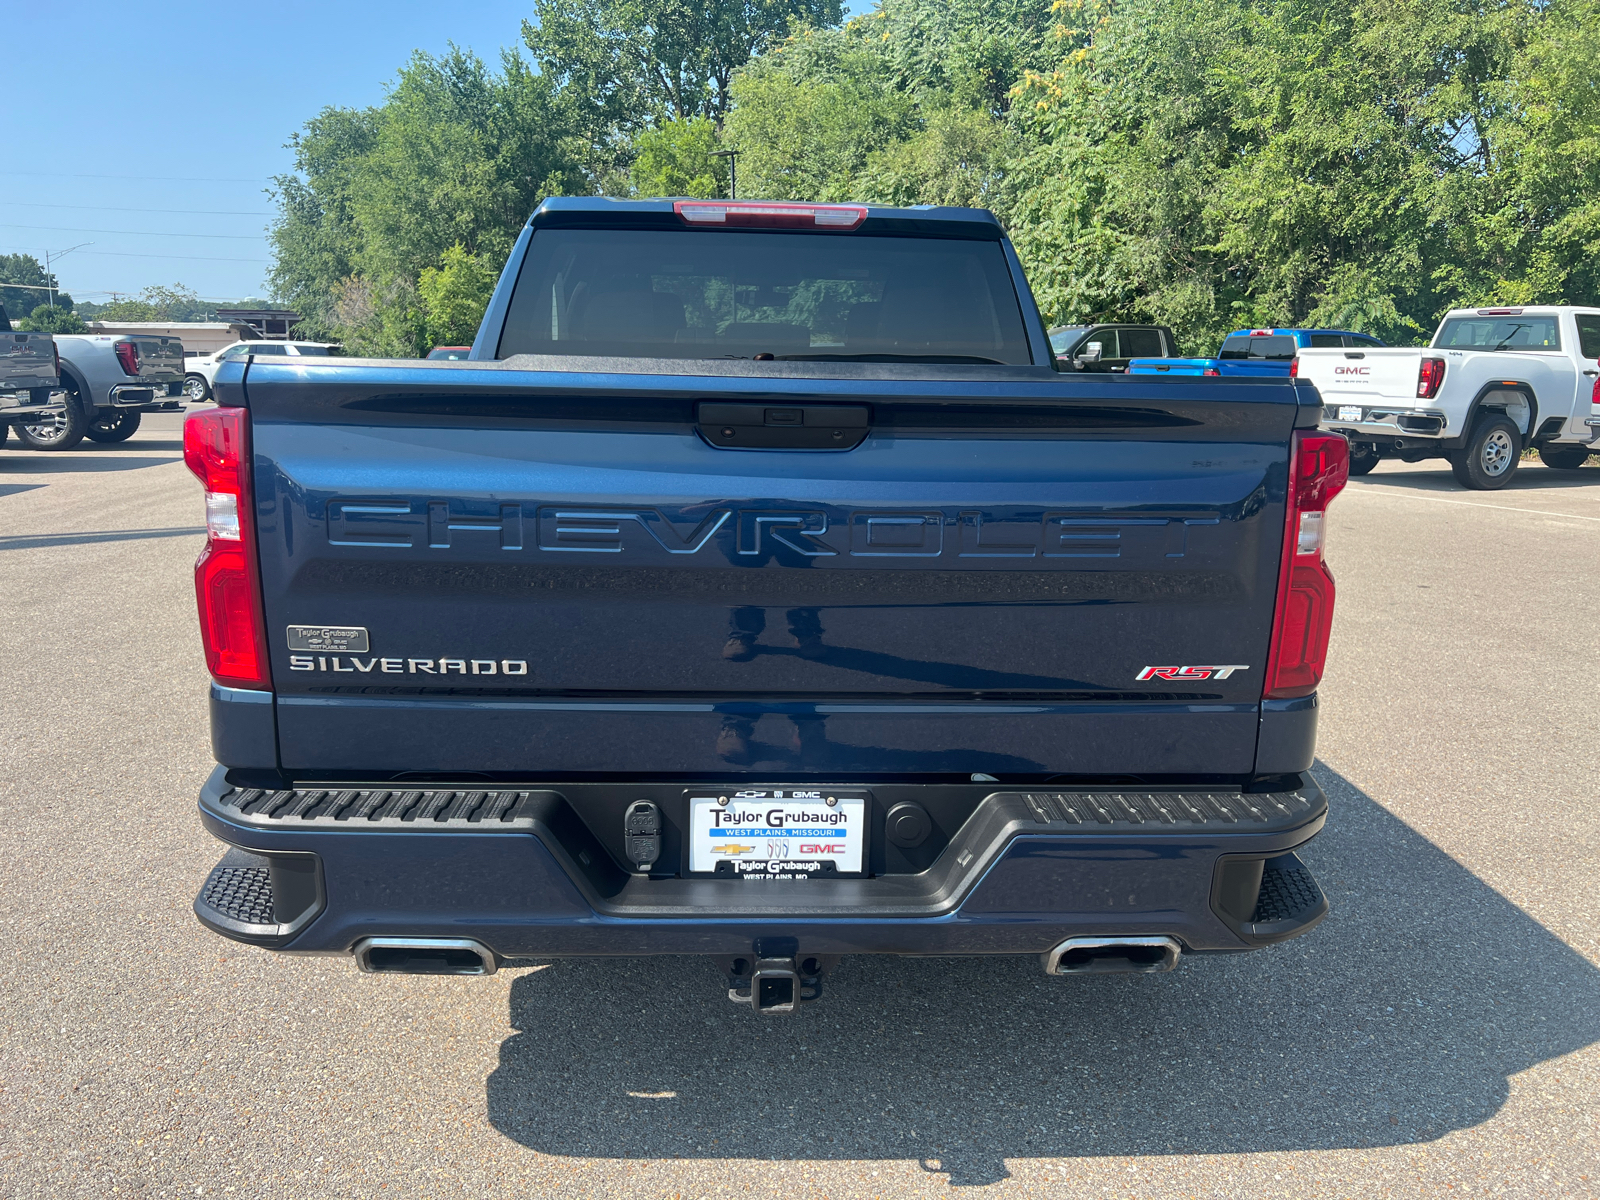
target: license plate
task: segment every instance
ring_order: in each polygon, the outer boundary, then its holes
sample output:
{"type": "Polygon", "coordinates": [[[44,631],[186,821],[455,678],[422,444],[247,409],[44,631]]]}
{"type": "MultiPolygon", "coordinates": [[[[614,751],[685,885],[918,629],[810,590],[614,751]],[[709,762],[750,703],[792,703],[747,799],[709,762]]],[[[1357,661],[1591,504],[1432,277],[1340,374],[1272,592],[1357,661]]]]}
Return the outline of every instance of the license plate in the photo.
{"type": "Polygon", "coordinates": [[[1359,406],[1340,406],[1338,410],[1338,419],[1344,421],[1358,422],[1362,420],[1363,409],[1359,406]]]}
{"type": "Polygon", "coordinates": [[[869,797],[865,793],[823,789],[739,789],[714,794],[690,793],[690,872],[761,881],[777,881],[863,874],[864,869],[869,797]]]}

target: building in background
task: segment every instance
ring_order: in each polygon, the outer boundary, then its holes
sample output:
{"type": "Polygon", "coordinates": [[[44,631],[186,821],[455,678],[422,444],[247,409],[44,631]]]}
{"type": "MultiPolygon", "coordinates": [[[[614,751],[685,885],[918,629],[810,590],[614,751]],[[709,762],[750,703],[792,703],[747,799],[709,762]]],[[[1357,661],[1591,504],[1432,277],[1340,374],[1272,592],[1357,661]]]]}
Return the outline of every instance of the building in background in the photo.
{"type": "Polygon", "coordinates": [[[292,311],[279,309],[247,309],[219,308],[216,315],[223,321],[241,323],[249,326],[254,332],[251,336],[268,340],[289,340],[293,328],[301,319],[300,315],[292,311]]]}
{"type": "Polygon", "coordinates": [[[133,322],[90,320],[86,322],[89,333],[104,335],[139,334],[176,337],[181,340],[186,357],[211,354],[237,341],[257,339],[261,336],[253,326],[240,321],[194,322],[133,322]]]}

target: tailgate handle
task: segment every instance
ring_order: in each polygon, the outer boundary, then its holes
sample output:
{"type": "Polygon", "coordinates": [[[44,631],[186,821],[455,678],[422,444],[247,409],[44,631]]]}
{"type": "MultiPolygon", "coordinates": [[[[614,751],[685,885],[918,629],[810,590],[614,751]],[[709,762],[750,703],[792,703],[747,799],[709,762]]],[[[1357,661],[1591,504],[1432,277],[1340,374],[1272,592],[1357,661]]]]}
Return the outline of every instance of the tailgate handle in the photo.
{"type": "Polygon", "coordinates": [[[707,442],[718,448],[738,450],[821,450],[844,451],[853,449],[864,441],[870,429],[869,407],[862,405],[808,405],[772,406],[757,404],[733,404],[707,401],[697,405],[697,428],[707,442]]]}
{"type": "Polygon", "coordinates": [[[1346,351],[1344,356],[1348,359],[1364,359],[1364,352],[1358,351],[1346,351]]]}

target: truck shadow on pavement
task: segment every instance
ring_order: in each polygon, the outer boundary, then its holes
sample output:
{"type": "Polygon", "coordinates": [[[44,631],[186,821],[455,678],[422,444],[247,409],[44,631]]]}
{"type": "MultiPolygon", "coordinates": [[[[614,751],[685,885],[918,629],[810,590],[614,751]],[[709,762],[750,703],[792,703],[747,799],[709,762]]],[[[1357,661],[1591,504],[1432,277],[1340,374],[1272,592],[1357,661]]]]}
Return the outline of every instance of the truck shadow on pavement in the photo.
{"type": "Polygon", "coordinates": [[[1506,899],[1337,774],[1318,764],[1332,806],[1328,829],[1303,853],[1331,899],[1332,915],[1304,939],[1251,954],[1187,958],[1172,975],[1047,979],[1036,959],[847,959],[828,980],[826,996],[791,1019],[759,1019],[725,1000],[713,966],[689,960],[564,960],[522,976],[511,987],[510,1022],[515,1028],[487,1082],[488,1117],[503,1135],[546,1154],[617,1159],[916,1160],[954,1185],[979,1186],[1008,1178],[1007,1158],[1257,1152],[1386,1146],[1424,1142],[1489,1119],[1508,1098],[1509,1076],[1600,1040],[1600,971],[1506,899]]]}
{"type": "Polygon", "coordinates": [[[18,549],[32,549],[55,546],[93,544],[108,542],[204,535],[207,529],[203,526],[55,534],[0,536],[0,551],[18,549]]]}
{"type": "Polygon", "coordinates": [[[1463,499],[1493,502],[1493,497],[1517,493],[1534,493],[1600,486],[1600,470],[1587,467],[1574,471],[1555,470],[1524,464],[1503,488],[1487,492],[1470,490],[1457,483],[1449,470],[1424,461],[1411,470],[1383,470],[1349,480],[1352,487],[1384,485],[1456,495],[1463,499]]]}
{"type": "Polygon", "coordinates": [[[9,454],[0,448],[0,473],[9,476],[19,476],[70,473],[94,473],[140,469],[182,461],[181,456],[171,455],[160,457],[142,454],[137,455],[112,453],[82,454],[74,452],[55,452],[23,454],[9,454]]]}

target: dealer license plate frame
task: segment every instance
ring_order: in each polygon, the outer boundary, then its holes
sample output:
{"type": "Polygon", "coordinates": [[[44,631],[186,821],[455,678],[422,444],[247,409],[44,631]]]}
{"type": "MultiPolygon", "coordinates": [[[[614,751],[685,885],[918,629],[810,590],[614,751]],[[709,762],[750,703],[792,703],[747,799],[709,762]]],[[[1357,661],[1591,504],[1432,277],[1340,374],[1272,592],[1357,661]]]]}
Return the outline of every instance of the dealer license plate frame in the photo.
{"type": "Polygon", "coordinates": [[[784,882],[866,877],[870,873],[871,827],[874,805],[870,789],[850,786],[792,788],[787,786],[732,788],[725,786],[684,789],[686,828],[683,869],[686,875],[699,878],[724,878],[752,882],[784,882]],[[734,854],[718,855],[710,847],[722,837],[735,846],[749,847],[734,854]],[[783,810],[783,818],[775,825],[768,820],[775,809],[783,810]],[[739,819],[746,816],[760,816],[760,823],[739,819]],[[812,822],[798,819],[808,815],[821,818],[812,822]],[[821,850],[840,842],[841,850],[821,850]]]}

